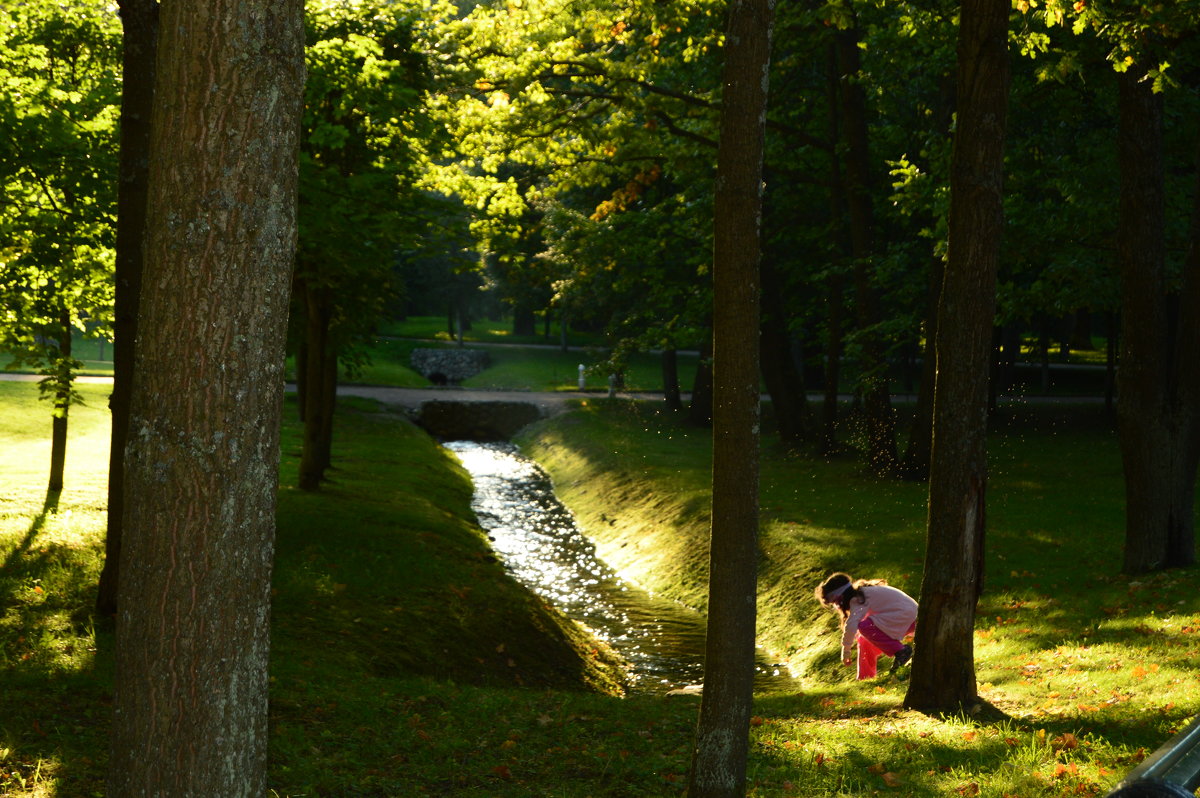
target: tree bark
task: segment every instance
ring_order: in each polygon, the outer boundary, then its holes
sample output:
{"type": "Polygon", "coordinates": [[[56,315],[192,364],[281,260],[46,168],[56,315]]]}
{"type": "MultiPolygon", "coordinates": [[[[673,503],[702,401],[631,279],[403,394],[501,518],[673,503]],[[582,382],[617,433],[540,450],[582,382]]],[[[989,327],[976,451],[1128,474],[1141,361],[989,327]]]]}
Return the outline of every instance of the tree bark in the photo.
{"type": "Polygon", "coordinates": [[[129,446],[126,455],[126,490],[138,500],[126,502],[119,593],[115,702],[107,794],[113,798],[148,795],[247,797],[265,794],[270,594],[288,297],[295,248],[298,133],[304,79],[302,2],[295,0],[213,0],[205,3],[167,2],[162,7],[153,120],[139,348],[134,373],[129,446]]]}
{"type": "Polygon", "coordinates": [[[709,603],[703,695],[688,786],[688,798],[731,798],[744,795],[754,668],[757,569],[759,410],[760,402],[758,350],[759,320],[759,278],[762,165],[774,0],[732,0],[728,10],[720,137],[714,205],[714,402],[712,515],[709,603]]]}
{"type": "Polygon", "coordinates": [[[124,479],[124,456],[128,435],[134,353],[142,275],[142,244],[147,206],[147,183],[157,41],[158,0],[119,0],[123,32],[122,90],[116,242],[113,368],[114,372],[113,388],[109,403],[112,425],[109,467],[107,528],[104,565],[99,580],[96,608],[100,616],[109,617],[116,614],[123,515],[125,502],[124,479]]]}
{"type": "Polygon", "coordinates": [[[1195,560],[1194,489],[1200,445],[1200,426],[1197,419],[1200,371],[1194,361],[1200,341],[1200,260],[1195,241],[1200,232],[1200,208],[1193,219],[1193,232],[1176,319],[1169,306],[1166,269],[1162,95],[1154,93],[1142,67],[1135,65],[1119,76],[1118,152],[1120,171],[1118,252],[1121,280],[1122,333],[1117,381],[1117,419],[1125,481],[1126,503],[1125,572],[1132,574],[1191,564],[1195,560]]]}
{"type": "Polygon", "coordinates": [[[952,155],[948,253],[939,317],[927,546],[911,680],[904,706],[926,710],[955,710],[978,701],[972,642],[976,603],[982,589],[985,527],[987,393],[997,270],[1003,226],[1003,156],[1009,81],[1007,35],[1010,0],[962,0],[958,47],[958,123],[952,155]]]}

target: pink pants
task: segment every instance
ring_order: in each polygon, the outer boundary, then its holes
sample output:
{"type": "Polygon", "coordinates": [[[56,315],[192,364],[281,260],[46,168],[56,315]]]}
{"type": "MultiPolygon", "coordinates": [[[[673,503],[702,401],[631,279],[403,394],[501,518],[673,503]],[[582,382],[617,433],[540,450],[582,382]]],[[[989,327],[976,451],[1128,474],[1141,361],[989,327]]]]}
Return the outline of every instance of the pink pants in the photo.
{"type": "MultiPolygon", "coordinates": [[[[903,648],[904,643],[887,635],[878,628],[869,616],[858,625],[856,640],[858,650],[857,673],[857,680],[871,679],[877,675],[877,659],[883,655],[893,656],[903,648]]],[[[904,636],[914,633],[915,629],[915,620],[904,636]]]]}

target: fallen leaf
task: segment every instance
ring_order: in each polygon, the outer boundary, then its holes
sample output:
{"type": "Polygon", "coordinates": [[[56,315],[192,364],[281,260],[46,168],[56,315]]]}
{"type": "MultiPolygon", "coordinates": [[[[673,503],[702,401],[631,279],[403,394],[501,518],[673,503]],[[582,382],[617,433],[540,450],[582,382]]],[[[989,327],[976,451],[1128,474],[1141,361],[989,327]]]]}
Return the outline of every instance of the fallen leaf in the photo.
{"type": "Polygon", "coordinates": [[[867,770],[872,773],[877,774],[881,774],[886,771],[886,766],[882,763],[878,763],[868,767],[867,770]]]}
{"type": "Polygon", "coordinates": [[[901,781],[898,775],[892,772],[884,772],[881,777],[887,786],[892,787],[900,787],[901,781]]]}

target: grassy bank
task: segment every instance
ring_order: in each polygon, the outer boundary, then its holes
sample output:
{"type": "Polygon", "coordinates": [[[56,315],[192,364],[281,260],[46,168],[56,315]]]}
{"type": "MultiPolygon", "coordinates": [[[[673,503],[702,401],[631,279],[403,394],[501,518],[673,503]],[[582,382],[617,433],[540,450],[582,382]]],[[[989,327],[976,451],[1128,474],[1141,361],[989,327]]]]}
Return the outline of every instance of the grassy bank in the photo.
{"type": "MultiPolygon", "coordinates": [[[[1122,503],[1119,459],[1106,420],[1085,408],[1010,413],[995,421],[989,501],[989,578],[975,637],[981,693],[989,703],[974,716],[934,718],[902,710],[902,681],[855,682],[837,660],[834,623],[810,598],[821,574],[837,567],[920,591],[924,488],[879,480],[850,460],[828,462],[787,454],[766,440],[763,462],[761,639],[800,674],[795,692],[756,699],[749,790],[752,796],[1097,796],[1200,708],[1194,664],[1200,647],[1200,609],[1194,568],[1130,582],[1118,574],[1122,503]]],[[[294,491],[299,442],[290,407],[285,428],[273,630],[270,786],[276,796],[523,796],[663,798],[682,795],[696,711],[695,699],[640,696],[622,700],[578,685],[609,686],[590,648],[567,645],[576,631],[502,578],[466,508],[469,489],[460,468],[405,421],[358,400],[341,403],[332,482],[318,495],[294,491]]],[[[48,413],[31,384],[0,384],[0,796],[92,796],[102,794],[111,693],[111,635],[90,615],[102,537],[107,438],[104,386],[82,386],[90,404],[73,410],[66,491],[47,503],[48,413]]],[[[710,436],[642,406],[595,400],[529,430],[522,444],[549,468],[563,497],[611,562],[648,587],[695,606],[704,606],[710,436]]]]}
{"type": "MultiPolygon", "coordinates": [[[[887,580],[917,595],[923,563],[924,486],[877,479],[852,461],[821,461],[781,452],[769,440],[763,461],[759,639],[799,674],[804,695],[760,699],[755,768],[761,795],[865,795],[877,790],[899,794],[1016,796],[1097,794],[1200,710],[1194,661],[1200,648],[1200,609],[1195,568],[1133,580],[1118,575],[1123,518],[1121,469],[1115,439],[1099,407],[1012,408],[996,419],[992,436],[987,590],[980,604],[975,643],[981,696],[986,700],[973,717],[940,721],[901,709],[904,684],[884,679],[858,684],[838,660],[834,619],[817,608],[810,594],[819,577],[834,569],[887,580]]],[[[528,430],[522,443],[553,475],[560,494],[607,558],[646,587],[698,607],[705,603],[710,436],[649,408],[626,403],[596,402],[528,430]]]]}

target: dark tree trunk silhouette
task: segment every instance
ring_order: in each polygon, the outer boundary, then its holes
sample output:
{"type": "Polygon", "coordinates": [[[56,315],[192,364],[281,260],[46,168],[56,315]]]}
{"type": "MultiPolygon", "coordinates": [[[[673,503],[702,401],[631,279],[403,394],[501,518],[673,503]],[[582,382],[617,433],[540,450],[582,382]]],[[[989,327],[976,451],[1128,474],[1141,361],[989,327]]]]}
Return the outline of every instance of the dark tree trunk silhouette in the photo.
{"type": "Polygon", "coordinates": [[[72,328],[70,314],[65,308],[59,314],[57,329],[57,348],[59,360],[54,379],[55,390],[53,399],[54,409],[52,420],[52,439],[48,491],[53,493],[62,491],[64,485],[67,439],[73,379],[71,368],[67,365],[72,355],[72,328]]]}
{"type": "Polygon", "coordinates": [[[663,350],[661,357],[664,399],[668,410],[679,413],[683,408],[680,384],[678,374],[678,363],[677,350],[672,347],[663,350]]]}
{"type": "Polygon", "coordinates": [[[299,487],[306,491],[318,491],[330,464],[332,421],[336,399],[336,355],[333,351],[330,334],[332,311],[328,298],[318,289],[301,280],[299,287],[304,305],[304,371],[302,383],[298,386],[303,396],[304,424],[301,459],[299,471],[299,487]],[[331,397],[329,387],[331,368],[333,373],[334,389],[331,397]]]}
{"type": "Polygon", "coordinates": [[[926,480],[929,474],[933,431],[933,411],[936,369],[936,358],[935,345],[938,327],[938,307],[943,283],[945,267],[941,257],[930,257],[925,329],[926,339],[914,416],[900,467],[900,473],[904,478],[914,480],[926,480]]]}
{"type": "Polygon", "coordinates": [[[867,460],[877,473],[892,473],[897,465],[895,418],[891,405],[884,343],[877,328],[882,319],[878,293],[872,282],[875,229],[873,202],[874,183],[869,144],[866,95],[860,80],[859,35],[855,28],[835,33],[840,85],[842,132],[846,147],[845,170],[845,200],[848,211],[850,248],[853,259],[853,284],[861,354],[860,394],[867,433],[867,460]]]}
{"type": "Polygon", "coordinates": [[[759,276],[762,166],[773,0],[734,0],[730,3],[726,42],[718,165],[714,203],[714,312],[713,335],[714,379],[712,520],[709,595],[704,687],[688,786],[688,798],[731,798],[744,795],[754,666],[757,567],[759,411],[759,276]]]}
{"type": "Polygon", "coordinates": [[[712,344],[710,340],[705,340],[701,346],[700,355],[694,379],[688,411],[688,419],[690,424],[699,427],[707,427],[712,424],[713,414],[713,385],[712,344]]]}
{"type": "Polygon", "coordinates": [[[1118,152],[1120,171],[1118,255],[1121,278],[1122,335],[1117,383],[1117,418],[1125,480],[1126,512],[1124,571],[1131,574],[1193,564],[1195,556],[1194,497],[1200,442],[1197,403],[1200,399],[1200,369],[1195,360],[1200,347],[1200,261],[1196,241],[1200,225],[1200,195],[1192,230],[1192,240],[1177,309],[1169,307],[1166,267],[1164,174],[1163,169],[1163,97],[1154,93],[1143,68],[1135,65],[1119,76],[1118,152]]]}
{"type": "Polygon", "coordinates": [[[813,437],[813,421],[802,372],[795,362],[785,309],[782,300],[784,288],[776,270],[767,263],[761,265],[762,295],[762,328],[760,336],[760,358],[763,381],[770,397],[780,439],[788,447],[796,447],[813,437]]]}
{"type": "Polygon", "coordinates": [[[128,435],[133,366],[142,271],[142,239],[145,228],[150,131],[154,86],[158,15],[158,0],[119,0],[123,34],[122,89],[116,242],[113,368],[114,372],[113,388],[109,403],[112,428],[110,451],[105,561],[99,580],[96,609],[103,618],[114,615],[117,608],[122,522],[125,501],[124,480],[124,454],[128,435]]]}
{"type": "Polygon", "coordinates": [[[295,246],[299,123],[304,82],[303,5],[297,0],[212,0],[205,3],[167,3],[162,8],[152,133],[142,301],[126,460],[126,490],[138,500],[126,502],[120,569],[114,708],[107,794],[112,798],[155,795],[257,798],[266,792],[269,619],[287,314],[295,246]]]}
{"type": "Polygon", "coordinates": [[[904,705],[924,710],[955,710],[978,701],[973,648],[975,609],[983,578],[987,466],[986,440],[988,379],[995,303],[996,274],[1003,228],[1003,161],[1009,86],[1007,39],[1010,0],[962,0],[958,45],[958,121],[952,154],[948,254],[939,314],[933,436],[929,497],[928,534],[911,680],[904,705]]]}

